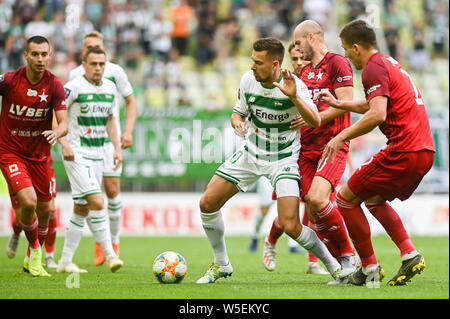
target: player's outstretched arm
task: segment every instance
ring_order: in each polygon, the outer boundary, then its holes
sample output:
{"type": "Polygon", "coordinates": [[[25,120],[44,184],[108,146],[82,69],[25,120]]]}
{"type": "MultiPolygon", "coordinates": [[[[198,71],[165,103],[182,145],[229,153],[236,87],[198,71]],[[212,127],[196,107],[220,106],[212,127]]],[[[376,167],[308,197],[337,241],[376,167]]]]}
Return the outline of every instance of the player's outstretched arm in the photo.
{"type": "Polygon", "coordinates": [[[372,131],[376,127],[385,121],[387,109],[387,96],[376,96],[369,101],[369,110],[355,123],[342,131],[332,139],[330,141],[325,148],[322,155],[322,160],[330,160],[334,161],[337,152],[341,149],[345,142],[372,131]]]}
{"type": "Polygon", "coordinates": [[[115,166],[113,170],[117,170],[122,162],[122,155],[120,143],[118,137],[118,132],[116,123],[113,115],[109,115],[106,126],[107,133],[115,149],[113,157],[114,157],[114,162],[115,166]]]}
{"type": "Polygon", "coordinates": [[[350,100],[336,99],[331,93],[327,91],[323,91],[316,94],[313,100],[319,100],[324,101],[334,108],[352,112],[362,114],[366,113],[369,109],[369,105],[366,100],[356,101],[350,100]]]}
{"type": "Polygon", "coordinates": [[[289,97],[296,106],[300,114],[305,122],[313,127],[318,127],[321,123],[319,112],[315,109],[309,106],[307,102],[297,93],[297,85],[294,76],[292,72],[286,69],[282,70],[283,76],[283,83],[273,82],[273,84],[281,90],[285,95],[289,97]]]}
{"type": "Polygon", "coordinates": [[[137,105],[135,96],[132,94],[125,98],[126,106],[126,112],[125,127],[121,137],[121,145],[122,149],[125,149],[131,147],[133,142],[133,135],[132,135],[135,124],[137,117],[137,105]]]}

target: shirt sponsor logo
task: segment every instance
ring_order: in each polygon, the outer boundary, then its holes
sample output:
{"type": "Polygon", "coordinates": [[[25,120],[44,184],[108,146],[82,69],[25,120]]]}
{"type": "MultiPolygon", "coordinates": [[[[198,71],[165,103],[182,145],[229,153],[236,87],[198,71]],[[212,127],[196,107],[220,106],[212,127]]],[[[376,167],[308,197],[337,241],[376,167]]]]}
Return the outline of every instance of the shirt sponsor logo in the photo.
{"type": "Polygon", "coordinates": [[[49,111],[51,109],[49,108],[43,108],[45,109],[39,108],[34,108],[26,106],[22,106],[13,104],[11,104],[9,111],[10,114],[12,114],[20,116],[24,115],[26,117],[45,117],[49,111]]]}
{"type": "Polygon", "coordinates": [[[367,91],[367,95],[368,95],[374,92],[374,90],[375,92],[377,88],[381,87],[381,84],[377,84],[379,85],[375,85],[368,89],[367,91]]]}
{"type": "Polygon", "coordinates": [[[88,113],[90,109],[89,105],[83,105],[80,107],[80,111],[83,115],[84,114],[88,113]]]}
{"type": "Polygon", "coordinates": [[[339,77],[337,79],[338,82],[347,81],[352,79],[352,76],[350,75],[347,76],[339,77]]]}
{"type": "Polygon", "coordinates": [[[255,111],[255,115],[260,118],[264,119],[273,120],[279,120],[277,121],[282,122],[285,120],[289,118],[289,113],[279,114],[274,114],[265,112],[260,109],[256,109],[255,111]]]}

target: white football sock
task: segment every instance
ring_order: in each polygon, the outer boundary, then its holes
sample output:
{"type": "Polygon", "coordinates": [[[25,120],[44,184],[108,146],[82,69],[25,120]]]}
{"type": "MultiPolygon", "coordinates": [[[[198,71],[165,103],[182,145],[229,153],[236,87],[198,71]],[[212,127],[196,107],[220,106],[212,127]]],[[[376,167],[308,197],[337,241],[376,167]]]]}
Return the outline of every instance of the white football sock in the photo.
{"type": "Polygon", "coordinates": [[[401,260],[403,261],[413,258],[419,254],[417,250],[415,250],[411,252],[403,255],[401,256],[401,260]]]}
{"type": "Polygon", "coordinates": [[[214,263],[217,265],[227,265],[229,261],[226,248],[224,235],[225,231],[224,224],[221,212],[219,211],[209,214],[201,213],[202,225],[204,229],[210,243],[212,247],[214,256],[214,263]]]}
{"type": "Polygon", "coordinates": [[[66,234],[65,238],[63,252],[62,250],[61,262],[65,264],[67,263],[71,263],[75,252],[83,235],[83,230],[86,218],[87,217],[73,213],[66,228],[66,234]]]}
{"type": "Polygon", "coordinates": [[[108,212],[110,229],[111,235],[111,239],[113,244],[118,244],[119,242],[119,238],[121,222],[122,210],[122,203],[120,194],[113,198],[108,198],[108,212]]]}
{"type": "Polygon", "coordinates": [[[312,253],[320,259],[324,264],[327,268],[331,275],[340,267],[340,265],[327,249],[324,243],[320,240],[315,232],[310,228],[304,225],[302,227],[302,231],[300,235],[296,240],[301,246],[312,253]]]}
{"type": "Polygon", "coordinates": [[[98,211],[91,210],[88,216],[88,224],[89,224],[94,237],[94,240],[99,243],[102,247],[105,254],[106,260],[108,260],[112,257],[116,255],[112,247],[111,236],[105,210],[96,210],[98,211]]]}
{"type": "Polygon", "coordinates": [[[255,225],[254,232],[252,238],[258,238],[261,226],[264,220],[264,217],[260,211],[258,211],[256,215],[255,221],[255,225]]]}

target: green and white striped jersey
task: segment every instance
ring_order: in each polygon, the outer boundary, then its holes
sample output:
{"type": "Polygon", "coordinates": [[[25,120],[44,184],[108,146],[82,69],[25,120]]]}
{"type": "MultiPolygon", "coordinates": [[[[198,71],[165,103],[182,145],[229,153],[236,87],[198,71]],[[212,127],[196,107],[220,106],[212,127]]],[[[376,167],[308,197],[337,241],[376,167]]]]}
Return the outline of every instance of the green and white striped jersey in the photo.
{"type": "Polygon", "coordinates": [[[109,140],[106,128],[106,124],[109,116],[113,114],[113,110],[116,97],[118,93],[115,84],[110,80],[103,78],[101,85],[97,86],[89,82],[84,75],[77,77],[65,85],[66,99],[66,103],[68,111],[69,127],[68,133],[66,137],[70,145],[75,153],[80,154],[84,157],[90,159],[103,159],[103,144],[109,140]]]}
{"type": "MultiPolygon", "coordinates": [[[[104,73],[103,77],[104,77],[112,81],[116,86],[118,92],[124,99],[132,94],[133,94],[133,89],[126,74],[124,70],[120,65],[107,61],[105,65],[104,73]]],[[[120,109],[119,100],[117,97],[114,107],[114,115],[116,122],[118,133],[119,139],[121,135],[120,120],[120,109]]],[[[71,71],[69,75],[69,80],[72,80],[77,77],[84,74],[85,72],[83,65],[79,65],[79,66],[71,71]]]]}
{"type": "MultiPolygon", "coordinates": [[[[292,131],[289,127],[291,122],[294,118],[299,113],[294,103],[276,87],[271,88],[265,87],[259,82],[255,78],[251,69],[242,76],[239,89],[238,99],[233,111],[245,117],[249,116],[251,121],[251,125],[249,129],[249,133],[245,142],[245,148],[250,154],[259,159],[270,161],[280,160],[293,154],[298,155],[300,148],[300,135],[299,130],[292,131]]],[[[316,106],[311,99],[310,95],[306,86],[300,79],[294,76],[297,84],[297,94],[312,108],[317,110],[316,106]]],[[[282,83],[283,79],[281,75],[278,82],[282,83]]]]}

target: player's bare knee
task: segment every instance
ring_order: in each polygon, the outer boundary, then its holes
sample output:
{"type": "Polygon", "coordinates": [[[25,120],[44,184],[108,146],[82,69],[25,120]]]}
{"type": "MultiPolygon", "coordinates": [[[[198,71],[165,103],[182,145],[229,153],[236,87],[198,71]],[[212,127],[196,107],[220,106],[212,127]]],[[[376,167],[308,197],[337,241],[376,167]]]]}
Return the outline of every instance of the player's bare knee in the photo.
{"type": "Polygon", "coordinates": [[[104,177],[104,180],[105,192],[108,198],[115,198],[120,192],[120,182],[119,178],[113,177],[104,177]]]}
{"type": "Polygon", "coordinates": [[[28,198],[23,198],[20,203],[20,206],[22,210],[22,212],[29,212],[27,211],[35,212],[37,205],[37,198],[33,197],[26,197],[28,198]]]}
{"type": "Polygon", "coordinates": [[[315,216],[317,212],[324,208],[326,206],[329,200],[321,194],[312,192],[312,193],[307,194],[305,197],[306,202],[309,206],[311,211],[315,216]]]}
{"type": "Polygon", "coordinates": [[[81,216],[87,216],[89,212],[89,208],[88,205],[83,205],[74,203],[74,213],[81,216]]]}
{"type": "Polygon", "coordinates": [[[279,219],[281,227],[283,228],[284,232],[290,236],[291,237],[295,237],[301,230],[301,224],[300,224],[298,219],[292,218],[281,218],[283,219],[279,219]]]}
{"type": "Polygon", "coordinates": [[[217,211],[221,208],[223,204],[221,200],[216,198],[212,196],[207,193],[205,193],[200,200],[200,211],[203,213],[213,213],[217,211]]]}

